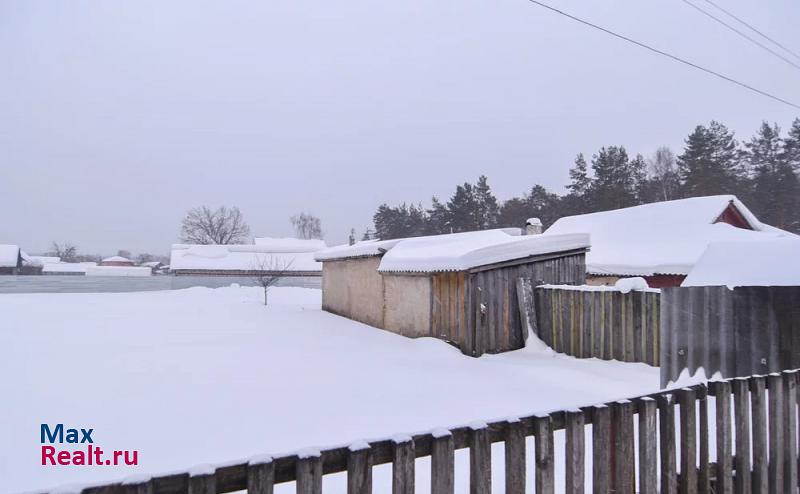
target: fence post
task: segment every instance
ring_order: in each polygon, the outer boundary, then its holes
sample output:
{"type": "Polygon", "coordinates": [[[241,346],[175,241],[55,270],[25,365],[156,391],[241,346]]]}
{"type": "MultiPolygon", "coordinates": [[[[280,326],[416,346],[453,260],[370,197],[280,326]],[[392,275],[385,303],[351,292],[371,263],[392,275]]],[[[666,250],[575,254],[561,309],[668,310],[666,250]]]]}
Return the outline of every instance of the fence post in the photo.
{"type": "Polygon", "coordinates": [[[249,464],[247,470],[247,494],[273,494],[274,490],[274,464],[271,459],[249,464]]]}
{"type": "Polygon", "coordinates": [[[415,451],[413,439],[409,436],[396,436],[392,441],[393,454],[392,481],[392,494],[413,494],[415,487],[415,451]]]}
{"type": "Polygon", "coordinates": [[[372,454],[370,446],[366,443],[355,443],[348,447],[347,474],[347,494],[371,494],[372,490],[372,454]]]}
{"type": "Polygon", "coordinates": [[[717,458],[716,485],[715,494],[733,494],[732,448],[731,407],[731,383],[727,381],[713,382],[715,401],[716,444],[717,458]]]}
{"type": "Polygon", "coordinates": [[[535,440],[535,461],[536,467],[535,478],[536,494],[554,494],[554,465],[553,442],[553,431],[552,418],[549,416],[538,416],[534,418],[535,440]]]}
{"type": "Polygon", "coordinates": [[[751,402],[752,416],[752,452],[753,456],[752,461],[752,490],[753,494],[766,494],[768,491],[768,465],[766,397],[765,391],[766,381],[764,376],[753,376],[750,381],[751,402]]]}
{"type": "Polygon", "coordinates": [[[623,400],[611,404],[612,417],[612,429],[616,431],[616,436],[613,447],[615,452],[614,478],[613,493],[633,494],[635,486],[634,433],[633,428],[633,404],[627,400],[623,400]]]}
{"type": "Polygon", "coordinates": [[[454,494],[454,443],[452,435],[449,430],[443,430],[433,431],[432,438],[431,471],[431,494],[454,494]]]}
{"type": "Polygon", "coordinates": [[[796,490],[798,485],[798,448],[797,441],[798,437],[797,420],[797,371],[787,371],[783,373],[784,385],[784,400],[785,404],[784,419],[784,427],[786,450],[785,448],[784,479],[785,483],[784,492],[792,492],[796,490]]]}
{"type": "Polygon", "coordinates": [[[698,401],[699,425],[699,434],[698,438],[699,446],[699,454],[698,461],[699,465],[698,486],[698,492],[702,494],[708,494],[710,491],[710,466],[709,443],[709,427],[708,404],[708,389],[707,385],[702,385],[696,390],[696,394],[698,401]]]}
{"type": "Polygon", "coordinates": [[[505,490],[506,494],[524,494],[526,485],[526,443],[524,425],[519,419],[508,420],[505,435],[505,490]]]}
{"type": "Polygon", "coordinates": [[[658,490],[657,479],[657,433],[656,418],[657,404],[655,400],[651,398],[643,398],[639,404],[639,490],[640,494],[657,494],[658,490]]]}
{"type": "Polygon", "coordinates": [[[216,494],[216,478],[214,473],[202,473],[204,474],[190,476],[188,482],[188,494],[216,494]]]}
{"type": "Polygon", "coordinates": [[[320,451],[307,451],[299,456],[296,466],[296,490],[297,494],[321,494],[322,488],[322,463],[320,451]]]}
{"type": "Polygon", "coordinates": [[[660,493],[665,494],[677,494],[676,454],[675,431],[675,400],[674,395],[669,394],[657,396],[657,400],[659,411],[660,461],[661,468],[660,485],[660,493]]]}
{"type": "Polygon", "coordinates": [[[609,451],[612,446],[610,439],[610,428],[611,416],[610,409],[604,405],[593,407],[592,428],[592,442],[593,494],[607,494],[611,491],[610,478],[610,458],[609,451]]]}
{"type": "Polygon", "coordinates": [[[751,466],[751,430],[749,389],[750,381],[746,378],[737,378],[732,381],[732,386],[734,398],[734,411],[736,440],[735,445],[736,451],[734,463],[735,470],[734,487],[735,494],[748,494],[752,493],[751,466]]]}
{"type": "Polygon", "coordinates": [[[491,444],[489,438],[489,432],[487,424],[483,423],[475,423],[470,426],[469,437],[470,469],[470,494],[491,494],[491,444]]]}
{"type": "Polygon", "coordinates": [[[785,440],[783,428],[784,422],[784,417],[783,380],[781,374],[773,373],[768,376],[768,380],[769,440],[769,490],[770,494],[782,494],[784,486],[784,450],[785,440]]]}
{"type": "Polygon", "coordinates": [[[583,412],[580,410],[566,411],[565,420],[566,452],[565,465],[565,472],[566,478],[565,486],[567,494],[584,494],[585,488],[585,420],[583,412]]]}
{"type": "Polygon", "coordinates": [[[693,494],[697,493],[698,482],[697,481],[696,449],[697,445],[696,418],[696,394],[694,389],[689,388],[685,388],[679,391],[680,419],[680,433],[681,463],[679,487],[680,494],[693,494]]]}

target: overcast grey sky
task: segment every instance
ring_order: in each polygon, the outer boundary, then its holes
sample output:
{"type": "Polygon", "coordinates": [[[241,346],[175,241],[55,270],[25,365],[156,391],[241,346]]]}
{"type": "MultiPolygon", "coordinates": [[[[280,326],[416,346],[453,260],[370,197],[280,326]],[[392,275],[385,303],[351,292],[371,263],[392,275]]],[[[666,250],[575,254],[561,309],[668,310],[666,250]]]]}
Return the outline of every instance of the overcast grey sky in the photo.
{"type": "MultiPolygon", "coordinates": [[[[678,150],[693,126],[717,118],[747,139],[764,118],[786,127],[800,112],[581,26],[523,0],[372,0],[170,1],[0,1],[0,242],[17,243],[30,252],[44,251],[53,240],[71,240],[87,253],[110,254],[118,249],[167,253],[187,209],[201,204],[239,206],[256,235],[291,235],[288,216],[303,210],[321,216],[329,243],[344,242],[351,227],[363,232],[380,202],[427,201],[432,194],[448,197],[456,184],[486,174],[500,199],[521,194],[536,182],[561,191],[576,152],[592,153],[602,145],[623,144],[632,152],[648,154],[664,143],[678,150]]],[[[547,1],[553,5],[790,99],[800,101],[800,73],[676,0],[547,1]]],[[[800,3],[792,0],[716,0],[774,37],[800,52],[800,3]]]]}

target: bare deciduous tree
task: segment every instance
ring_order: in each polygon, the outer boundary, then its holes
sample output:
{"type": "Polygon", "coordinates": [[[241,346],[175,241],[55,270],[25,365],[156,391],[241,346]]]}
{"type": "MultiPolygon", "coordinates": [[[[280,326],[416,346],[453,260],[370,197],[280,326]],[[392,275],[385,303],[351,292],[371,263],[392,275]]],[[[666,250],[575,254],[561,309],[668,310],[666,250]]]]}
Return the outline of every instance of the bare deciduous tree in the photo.
{"type": "Polygon", "coordinates": [[[303,212],[298,215],[292,216],[290,220],[295,230],[296,237],[302,239],[322,239],[323,236],[320,219],[308,213],[303,212]]]}
{"type": "Polygon", "coordinates": [[[131,259],[132,257],[132,255],[130,251],[128,250],[122,249],[117,251],[117,256],[126,258],[127,259],[131,259]]]}
{"type": "Polygon", "coordinates": [[[262,287],[264,291],[264,305],[267,305],[269,289],[273,286],[278,283],[281,278],[285,277],[294,260],[287,261],[273,256],[259,256],[252,269],[253,273],[252,277],[258,286],[262,287]]]}
{"type": "Polygon", "coordinates": [[[186,243],[207,245],[212,244],[217,244],[221,245],[243,243],[251,233],[249,227],[245,222],[239,209],[235,207],[229,209],[223,206],[213,210],[206,206],[202,206],[190,210],[182,221],[181,240],[186,243]]]}
{"type": "Polygon", "coordinates": [[[69,242],[60,243],[56,242],[52,242],[51,251],[47,254],[53,256],[58,257],[64,262],[77,262],[77,247],[69,242]]]}
{"type": "Polygon", "coordinates": [[[669,147],[663,146],[658,148],[652,157],[648,160],[649,168],[649,174],[658,185],[662,200],[667,200],[674,199],[679,185],[680,185],[677,168],[675,155],[669,147]]]}

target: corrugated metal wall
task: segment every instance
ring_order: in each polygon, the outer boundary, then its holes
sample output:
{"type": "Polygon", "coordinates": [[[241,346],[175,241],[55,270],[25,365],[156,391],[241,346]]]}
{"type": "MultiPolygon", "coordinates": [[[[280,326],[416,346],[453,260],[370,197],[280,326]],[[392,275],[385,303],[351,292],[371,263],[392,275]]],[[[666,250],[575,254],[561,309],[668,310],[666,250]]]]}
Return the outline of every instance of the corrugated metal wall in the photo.
{"type": "Polygon", "coordinates": [[[675,380],[685,368],[692,375],[701,367],[709,377],[719,371],[725,378],[777,372],[783,369],[800,367],[800,287],[738,287],[733,290],[723,287],[683,287],[662,289],[661,336],[661,377],[662,385],[675,380]]]}

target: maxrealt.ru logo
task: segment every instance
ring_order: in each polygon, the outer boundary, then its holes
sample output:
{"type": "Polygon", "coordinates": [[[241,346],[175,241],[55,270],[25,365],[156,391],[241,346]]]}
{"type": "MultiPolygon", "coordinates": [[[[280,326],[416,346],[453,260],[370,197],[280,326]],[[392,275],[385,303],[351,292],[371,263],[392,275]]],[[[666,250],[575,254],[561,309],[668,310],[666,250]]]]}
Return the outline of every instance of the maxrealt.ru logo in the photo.
{"type": "Polygon", "coordinates": [[[64,424],[59,423],[52,427],[47,424],[41,424],[40,430],[41,454],[41,465],[113,466],[124,465],[133,466],[138,465],[138,450],[115,450],[106,452],[100,447],[95,445],[93,436],[94,428],[65,428],[64,424]]]}

